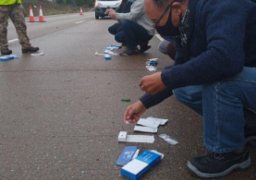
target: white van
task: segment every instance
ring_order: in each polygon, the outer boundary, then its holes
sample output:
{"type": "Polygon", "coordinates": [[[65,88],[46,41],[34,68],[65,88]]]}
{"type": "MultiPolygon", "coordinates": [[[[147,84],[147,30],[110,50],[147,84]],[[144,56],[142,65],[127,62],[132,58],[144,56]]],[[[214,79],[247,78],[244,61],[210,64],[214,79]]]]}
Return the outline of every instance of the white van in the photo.
{"type": "Polygon", "coordinates": [[[99,17],[103,18],[108,15],[105,13],[106,9],[111,8],[116,10],[119,6],[121,4],[121,0],[96,0],[95,3],[95,19],[99,19],[99,17]]]}

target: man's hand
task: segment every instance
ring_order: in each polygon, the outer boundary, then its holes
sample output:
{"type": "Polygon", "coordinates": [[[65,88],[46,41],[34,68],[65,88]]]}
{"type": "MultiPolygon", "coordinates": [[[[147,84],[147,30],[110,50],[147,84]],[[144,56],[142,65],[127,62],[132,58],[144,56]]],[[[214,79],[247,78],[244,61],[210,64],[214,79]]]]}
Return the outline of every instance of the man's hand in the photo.
{"type": "Polygon", "coordinates": [[[113,19],[116,19],[116,11],[113,9],[106,9],[106,13],[113,19]]]}
{"type": "Polygon", "coordinates": [[[146,108],[141,101],[137,101],[137,102],[127,107],[126,111],[125,111],[123,119],[123,120],[125,124],[127,120],[128,121],[131,123],[134,123],[138,121],[140,117],[146,110],[146,108]]]}
{"type": "Polygon", "coordinates": [[[110,10],[111,10],[113,9],[109,8],[105,10],[105,13],[108,14],[110,10]]]}
{"type": "Polygon", "coordinates": [[[163,83],[161,77],[161,72],[158,72],[151,75],[145,76],[141,79],[140,83],[141,89],[141,90],[146,92],[148,94],[153,95],[159,92],[164,90],[165,88],[166,90],[166,86],[163,83]]]}

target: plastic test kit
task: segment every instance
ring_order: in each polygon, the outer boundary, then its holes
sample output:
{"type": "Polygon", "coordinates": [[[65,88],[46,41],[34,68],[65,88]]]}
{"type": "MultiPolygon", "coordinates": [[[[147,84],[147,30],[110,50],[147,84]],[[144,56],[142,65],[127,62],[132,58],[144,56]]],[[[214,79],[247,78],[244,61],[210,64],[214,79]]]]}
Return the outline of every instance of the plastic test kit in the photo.
{"type": "Polygon", "coordinates": [[[154,140],[154,136],[144,135],[128,135],[126,131],[120,131],[120,132],[118,136],[118,141],[121,142],[133,142],[148,143],[153,143],[155,139],[154,140]]]}

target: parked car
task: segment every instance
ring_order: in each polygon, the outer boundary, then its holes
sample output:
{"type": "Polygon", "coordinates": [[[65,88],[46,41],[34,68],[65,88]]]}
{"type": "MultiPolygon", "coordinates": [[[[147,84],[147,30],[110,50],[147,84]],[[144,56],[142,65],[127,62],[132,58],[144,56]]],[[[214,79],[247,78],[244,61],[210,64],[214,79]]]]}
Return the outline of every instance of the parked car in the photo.
{"type": "Polygon", "coordinates": [[[99,19],[99,17],[104,18],[106,16],[108,16],[105,12],[107,8],[111,8],[115,10],[118,8],[121,3],[121,0],[96,0],[95,3],[95,19],[99,19]]]}

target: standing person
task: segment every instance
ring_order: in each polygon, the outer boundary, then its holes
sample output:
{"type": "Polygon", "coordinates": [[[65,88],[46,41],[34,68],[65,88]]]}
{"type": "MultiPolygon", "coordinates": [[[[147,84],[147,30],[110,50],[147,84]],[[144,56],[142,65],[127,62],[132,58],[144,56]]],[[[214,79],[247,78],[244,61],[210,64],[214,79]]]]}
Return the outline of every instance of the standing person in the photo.
{"type": "Polygon", "coordinates": [[[151,20],[149,20],[149,19],[145,13],[144,8],[144,0],[135,0],[131,6],[131,9],[129,13],[116,13],[114,10],[110,9],[107,12],[109,16],[113,19],[120,20],[122,20],[122,31],[118,32],[115,36],[116,41],[121,43],[123,44],[127,44],[127,50],[126,50],[119,55],[127,56],[135,54],[142,53],[148,50],[150,47],[148,44],[149,40],[153,37],[155,31],[151,20]],[[136,47],[139,45],[140,46],[140,50],[136,47]]]}
{"type": "Polygon", "coordinates": [[[252,121],[251,117],[256,115],[249,110],[256,111],[256,32],[256,4],[248,0],[162,0],[145,0],[145,11],[150,19],[155,23],[155,26],[165,26],[168,19],[171,19],[174,26],[179,28],[180,34],[180,38],[176,38],[175,43],[178,52],[177,53],[174,66],[172,68],[143,77],[140,82],[141,88],[146,94],[138,101],[127,108],[124,114],[124,121],[136,122],[146,109],[159,103],[169,96],[173,93],[177,99],[198,113],[203,116],[204,134],[204,143],[209,152],[202,156],[192,158],[187,164],[189,172],[201,178],[212,178],[224,176],[236,169],[245,169],[251,165],[251,161],[249,153],[244,143],[256,138],[256,129],[251,128],[248,123],[252,121]]]}
{"type": "Polygon", "coordinates": [[[16,29],[18,35],[19,41],[22,47],[22,53],[35,52],[36,52],[40,49],[38,47],[34,47],[30,45],[29,39],[27,35],[27,29],[25,21],[24,10],[21,0],[0,0],[0,40],[1,54],[4,55],[8,55],[12,53],[12,51],[8,47],[7,35],[8,17],[11,19],[16,29]]]}

